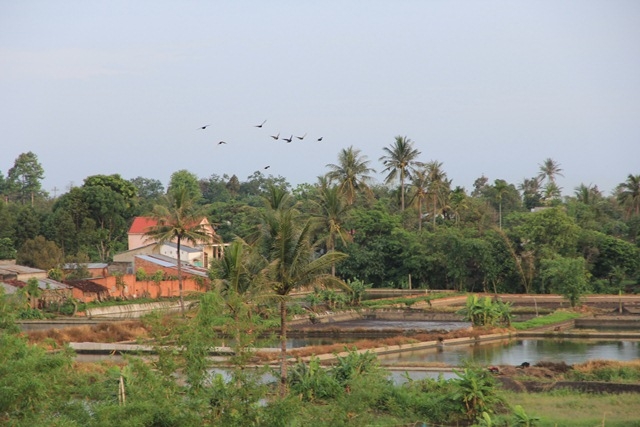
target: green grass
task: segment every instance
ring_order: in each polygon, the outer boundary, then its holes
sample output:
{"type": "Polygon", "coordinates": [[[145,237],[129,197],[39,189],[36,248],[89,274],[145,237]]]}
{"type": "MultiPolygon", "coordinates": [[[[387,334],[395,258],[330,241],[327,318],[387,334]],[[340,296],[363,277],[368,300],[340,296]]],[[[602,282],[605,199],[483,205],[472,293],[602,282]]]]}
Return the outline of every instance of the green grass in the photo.
{"type": "Polygon", "coordinates": [[[556,312],[543,316],[538,317],[522,322],[513,322],[512,325],[516,330],[523,330],[545,326],[551,325],[556,323],[560,323],[565,321],[577,318],[582,315],[578,313],[569,312],[565,311],[556,311],[556,312]]]}
{"type": "Polygon", "coordinates": [[[596,426],[615,427],[640,427],[640,394],[589,394],[570,391],[557,391],[546,393],[504,393],[509,405],[521,405],[528,415],[540,417],[540,421],[534,425],[541,427],[552,427],[556,426],[571,427],[592,427],[596,426]]]}
{"type": "Polygon", "coordinates": [[[411,305],[422,302],[428,302],[437,299],[461,295],[458,293],[432,293],[432,294],[413,297],[403,297],[391,298],[377,299],[362,301],[361,306],[369,308],[378,308],[390,306],[394,306],[400,304],[410,307],[411,305]]]}

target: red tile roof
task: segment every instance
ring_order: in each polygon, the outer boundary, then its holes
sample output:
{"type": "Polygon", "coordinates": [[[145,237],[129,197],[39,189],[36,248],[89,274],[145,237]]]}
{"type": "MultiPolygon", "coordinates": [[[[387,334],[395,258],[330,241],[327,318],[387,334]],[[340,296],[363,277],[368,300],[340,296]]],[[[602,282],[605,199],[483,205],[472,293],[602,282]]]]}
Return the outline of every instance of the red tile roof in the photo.
{"type": "Polygon", "coordinates": [[[108,289],[104,286],[98,284],[87,280],[74,280],[72,281],[62,281],[66,284],[79,289],[85,292],[90,292],[98,294],[99,293],[108,293],[108,289]]]}
{"type": "Polygon", "coordinates": [[[144,234],[148,231],[150,227],[153,227],[157,225],[157,220],[151,217],[135,217],[133,222],[128,232],[130,234],[144,234]]]}

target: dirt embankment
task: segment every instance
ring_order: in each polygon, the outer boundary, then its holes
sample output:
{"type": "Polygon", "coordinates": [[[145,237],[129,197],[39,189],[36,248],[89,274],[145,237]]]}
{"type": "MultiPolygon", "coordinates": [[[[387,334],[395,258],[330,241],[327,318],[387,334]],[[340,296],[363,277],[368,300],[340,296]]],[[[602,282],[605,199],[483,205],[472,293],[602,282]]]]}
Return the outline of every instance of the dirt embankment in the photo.
{"type": "Polygon", "coordinates": [[[579,370],[583,372],[610,367],[626,366],[638,368],[638,362],[597,361],[593,361],[574,366],[568,365],[563,362],[556,363],[552,362],[541,362],[532,366],[511,366],[507,365],[493,366],[488,368],[496,377],[504,389],[516,392],[542,392],[566,388],[583,392],[598,393],[640,393],[640,384],[634,383],[627,383],[596,381],[578,381],[570,379],[572,370],[579,370]]]}

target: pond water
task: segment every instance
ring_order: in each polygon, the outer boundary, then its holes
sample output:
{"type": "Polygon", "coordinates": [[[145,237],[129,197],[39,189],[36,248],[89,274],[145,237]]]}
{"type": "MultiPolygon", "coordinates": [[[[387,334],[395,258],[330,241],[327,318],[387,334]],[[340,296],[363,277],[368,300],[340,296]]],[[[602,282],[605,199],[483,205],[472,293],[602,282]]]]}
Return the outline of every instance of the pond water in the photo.
{"type": "Polygon", "coordinates": [[[442,331],[449,331],[467,328],[471,326],[471,322],[453,321],[435,321],[407,320],[353,319],[337,322],[321,323],[305,327],[306,330],[316,330],[320,331],[325,329],[374,331],[399,330],[442,331]]]}
{"type": "Polygon", "coordinates": [[[524,362],[534,364],[540,361],[564,362],[568,364],[573,364],[600,359],[626,361],[640,358],[640,340],[627,340],[613,341],[586,339],[546,339],[517,339],[470,345],[446,346],[439,348],[404,352],[399,354],[381,355],[379,359],[383,365],[393,365],[397,366],[419,362],[432,363],[441,363],[451,366],[461,366],[467,361],[471,361],[481,365],[518,365],[524,362]]]}

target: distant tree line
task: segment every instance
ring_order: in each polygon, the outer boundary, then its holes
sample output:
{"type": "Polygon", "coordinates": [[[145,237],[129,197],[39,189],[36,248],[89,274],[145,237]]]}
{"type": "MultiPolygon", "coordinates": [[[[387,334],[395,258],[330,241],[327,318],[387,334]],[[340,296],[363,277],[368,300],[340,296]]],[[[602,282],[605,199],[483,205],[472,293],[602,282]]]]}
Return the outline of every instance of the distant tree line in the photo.
{"type": "Polygon", "coordinates": [[[275,188],[288,195],[299,214],[295,221],[314,220],[313,241],[321,242],[313,248],[318,256],[337,250],[349,256],[331,266],[333,275],[345,280],[359,280],[377,287],[452,289],[462,291],[542,293],[611,292],[633,288],[640,276],[640,175],[628,174],[611,195],[605,195],[594,185],[579,185],[571,196],[562,197],[556,179],[563,174],[559,163],[547,158],[539,166],[539,173],[518,183],[480,176],[470,190],[452,184],[440,161],[422,162],[412,139],[398,135],[379,158],[385,178],[383,183],[374,182],[372,162],[354,146],[340,150],[336,163],[327,165],[327,173],[315,182],[291,186],[283,176],[266,176],[258,170],[243,180],[234,175],[199,177],[185,169],[172,173],[167,190],[159,180],[141,177],[128,180],[117,174],[88,176],[81,185],[53,197],[41,188],[44,170],[33,152],[21,154],[6,175],[0,173],[0,259],[17,258],[18,263],[49,270],[67,262],[110,261],[114,254],[127,249],[127,230],[135,216],[151,215],[156,206],[166,204],[171,188],[181,188],[200,206],[224,242],[240,238],[250,241],[263,225],[267,213],[264,201],[275,188]]]}

